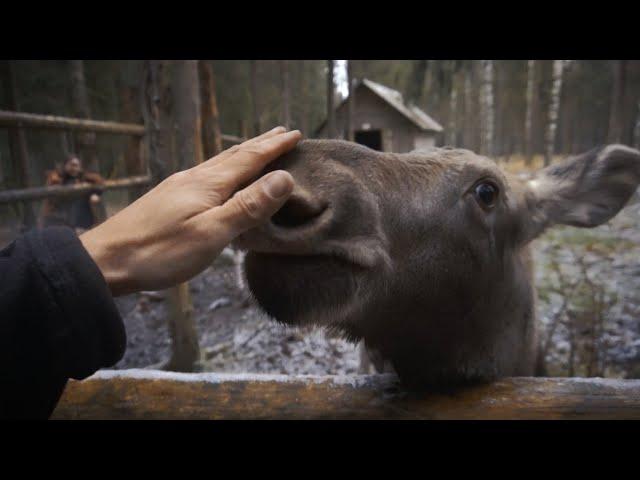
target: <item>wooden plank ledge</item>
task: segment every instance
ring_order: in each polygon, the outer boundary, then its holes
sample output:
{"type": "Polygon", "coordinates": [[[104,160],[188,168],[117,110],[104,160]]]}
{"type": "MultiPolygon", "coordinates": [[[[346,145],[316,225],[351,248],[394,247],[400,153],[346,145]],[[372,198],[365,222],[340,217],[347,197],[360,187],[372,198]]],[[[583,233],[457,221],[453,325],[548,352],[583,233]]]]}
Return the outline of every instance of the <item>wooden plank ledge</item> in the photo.
{"type": "Polygon", "coordinates": [[[104,370],[83,381],[70,381],[53,415],[54,419],[350,419],[640,419],[640,380],[561,378],[508,378],[486,385],[471,387],[452,394],[425,394],[407,393],[400,390],[396,378],[391,375],[307,376],[199,373],[191,374],[134,369],[130,370],[104,370]]]}

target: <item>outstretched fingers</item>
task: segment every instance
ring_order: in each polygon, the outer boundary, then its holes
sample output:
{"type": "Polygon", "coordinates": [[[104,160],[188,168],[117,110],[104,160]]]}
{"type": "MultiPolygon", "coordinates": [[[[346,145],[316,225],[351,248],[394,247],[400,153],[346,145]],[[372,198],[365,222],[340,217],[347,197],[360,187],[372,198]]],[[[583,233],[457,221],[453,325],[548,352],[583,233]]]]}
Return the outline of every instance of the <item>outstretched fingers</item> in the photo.
{"type": "Polygon", "coordinates": [[[284,133],[287,131],[285,127],[279,126],[269,131],[248,140],[238,145],[235,145],[206,161],[201,164],[202,167],[206,168],[217,165],[237,152],[241,149],[253,144],[259,143],[265,140],[284,133]]]}
{"type": "Polygon", "coordinates": [[[303,135],[296,130],[286,133],[278,134],[260,142],[253,143],[239,148],[236,153],[224,159],[209,171],[210,178],[215,182],[218,193],[222,199],[227,199],[236,190],[257,176],[269,163],[295,147],[303,135]]]}
{"type": "Polygon", "coordinates": [[[282,207],[292,193],[294,186],[293,177],[288,172],[281,170],[271,172],[235,194],[229,200],[219,207],[210,210],[200,215],[196,220],[202,223],[201,228],[205,228],[218,238],[224,236],[224,241],[228,243],[245,231],[257,226],[266,221],[282,207]],[[225,228],[220,231],[220,224],[225,228]]]}

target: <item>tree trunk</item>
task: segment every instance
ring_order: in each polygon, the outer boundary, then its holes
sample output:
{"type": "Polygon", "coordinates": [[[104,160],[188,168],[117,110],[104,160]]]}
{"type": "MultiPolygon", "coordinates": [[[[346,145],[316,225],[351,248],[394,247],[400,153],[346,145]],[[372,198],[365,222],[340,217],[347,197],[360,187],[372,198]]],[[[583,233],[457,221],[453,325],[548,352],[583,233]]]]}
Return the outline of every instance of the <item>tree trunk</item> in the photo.
{"type": "MultiPolygon", "coordinates": [[[[175,61],[175,82],[172,90],[170,71],[172,64],[168,61],[145,61],[146,78],[145,91],[145,114],[149,137],[150,164],[154,181],[159,182],[176,170],[178,166],[172,159],[173,147],[171,140],[175,132],[177,149],[176,154],[185,168],[190,167],[202,161],[201,146],[198,68],[196,61],[175,61]]],[[[171,358],[159,368],[181,371],[193,371],[200,356],[197,334],[194,324],[188,281],[168,289],[169,317],[169,331],[172,342],[171,358]]]]}
{"type": "MultiPolygon", "coordinates": [[[[176,154],[180,163],[179,170],[192,167],[203,162],[201,128],[201,112],[198,61],[192,60],[176,60],[174,97],[175,109],[176,154]]],[[[179,371],[193,371],[196,363],[200,357],[200,352],[193,314],[188,282],[183,282],[169,290],[170,311],[169,328],[172,341],[172,355],[165,369],[179,371]]]]}
{"type": "MultiPolygon", "coordinates": [[[[571,148],[573,132],[573,128],[576,124],[571,120],[575,118],[575,101],[578,95],[565,95],[561,97],[560,109],[563,113],[558,122],[558,140],[557,144],[558,150],[561,154],[566,155],[571,153],[571,148]]],[[[570,92],[576,89],[573,80],[573,75],[570,76],[566,65],[565,66],[563,80],[565,91],[570,92]]]]}
{"type": "Polygon", "coordinates": [[[152,185],[157,185],[174,171],[173,158],[173,136],[171,86],[170,75],[171,62],[166,60],[149,60],[144,62],[145,85],[144,90],[144,107],[145,124],[148,135],[149,165],[153,180],[152,185]]]}
{"type": "Polygon", "coordinates": [[[463,125],[464,129],[463,134],[463,145],[465,149],[475,150],[473,137],[474,125],[474,121],[473,117],[474,113],[474,104],[472,94],[472,76],[473,60],[467,63],[465,70],[464,83],[464,110],[463,125]]]}
{"type": "Polygon", "coordinates": [[[457,84],[458,76],[457,65],[454,65],[452,71],[450,96],[449,101],[448,142],[449,146],[456,146],[457,142],[456,127],[457,129],[457,119],[458,93],[458,88],[457,84]]]}
{"type": "Polygon", "coordinates": [[[309,61],[300,60],[300,83],[299,90],[301,93],[301,108],[300,112],[301,118],[301,130],[305,136],[310,137],[315,132],[310,132],[310,107],[311,99],[309,89],[309,79],[310,75],[308,73],[309,61]]]}
{"type": "Polygon", "coordinates": [[[637,105],[636,117],[634,131],[634,146],[636,149],[640,149],[640,100],[637,105]]]}
{"type": "Polygon", "coordinates": [[[552,67],[552,80],[550,96],[550,103],[548,113],[547,123],[545,133],[545,156],[544,161],[545,167],[551,163],[554,151],[558,117],[559,113],[561,91],[563,76],[564,60],[554,60],[552,67]]]}
{"type": "Polygon", "coordinates": [[[626,60],[619,60],[614,62],[613,67],[613,80],[609,121],[607,140],[608,143],[620,143],[622,140],[622,136],[624,121],[624,113],[625,107],[624,102],[626,86],[626,60]]]}
{"type": "Polygon", "coordinates": [[[482,64],[482,94],[483,126],[482,131],[483,135],[482,142],[482,153],[489,156],[493,155],[494,131],[494,120],[495,116],[494,103],[494,95],[493,86],[494,68],[492,60],[484,60],[482,64]]]}
{"type": "Polygon", "coordinates": [[[253,120],[253,130],[254,136],[260,134],[261,130],[261,126],[259,108],[258,103],[257,80],[257,60],[250,60],[250,83],[251,97],[253,120]]]}
{"type": "Polygon", "coordinates": [[[281,60],[280,63],[281,70],[282,90],[282,124],[285,128],[289,129],[291,125],[290,98],[290,79],[289,62],[286,60],[281,60]]]}
{"type": "Polygon", "coordinates": [[[428,66],[428,60],[418,60],[413,62],[413,66],[407,90],[407,102],[412,103],[416,105],[420,105],[424,90],[425,84],[425,79],[428,66]]]}
{"type": "MultiPolygon", "coordinates": [[[[31,186],[29,162],[28,149],[25,132],[22,128],[18,127],[8,128],[10,158],[11,156],[13,174],[19,188],[27,188],[31,186]]],[[[0,64],[0,75],[5,91],[5,101],[8,110],[15,111],[20,110],[15,79],[14,64],[10,61],[2,61],[0,64]]],[[[35,226],[36,222],[36,217],[31,203],[25,202],[22,206],[23,219],[22,219],[24,227],[29,228],[35,226]]]]}
{"type": "Polygon", "coordinates": [[[535,71],[536,64],[535,60],[529,60],[527,67],[526,107],[524,132],[525,144],[525,159],[526,165],[531,166],[533,159],[533,112],[534,102],[537,101],[537,90],[535,87],[535,71]]]}
{"type": "MultiPolygon", "coordinates": [[[[87,119],[91,119],[91,112],[84,71],[84,64],[82,60],[69,60],[71,79],[71,91],[72,103],[74,115],[78,118],[87,119]]],[[[86,167],[90,171],[99,172],[99,167],[96,149],[96,134],[93,132],[78,132],[76,135],[76,144],[78,147],[78,154],[86,167]]]]}
{"type": "Polygon", "coordinates": [[[179,170],[190,168],[201,163],[204,158],[202,150],[202,135],[200,89],[198,67],[198,61],[192,60],[176,61],[175,78],[175,102],[176,152],[179,162],[179,170]]]}
{"type": "Polygon", "coordinates": [[[202,135],[202,141],[204,157],[208,159],[220,153],[223,148],[216,94],[215,79],[215,75],[211,61],[201,60],[198,63],[201,99],[202,135]]]}
{"type": "Polygon", "coordinates": [[[353,142],[355,138],[354,128],[356,99],[355,98],[355,94],[353,72],[353,60],[347,60],[347,71],[348,93],[347,109],[346,128],[346,139],[353,142]]]}
{"type": "MultiPolygon", "coordinates": [[[[143,117],[141,107],[142,104],[141,100],[140,89],[142,73],[140,66],[140,62],[125,61],[119,78],[120,106],[120,120],[125,123],[138,124],[143,124],[143,117]]],[[[146,166],[144,161],[142,136],[130,136],[127,141],[127,144],[124,156],[126,172],[128,176],[134,176],[146,174],[146,166]]],[[[130,203],[134,201],[143,193],[143,189],[131,189],[129,192],[129,199],[130,203]]]]}
{"type": "Polygon", "coordinates": [[[327,60],[327,79],[326,96],[327,118],[327,138],[335,138],[336,134],[335,129],[335,122],[334,99],[335,92],[334,77],[334,60],[327,60]]]}

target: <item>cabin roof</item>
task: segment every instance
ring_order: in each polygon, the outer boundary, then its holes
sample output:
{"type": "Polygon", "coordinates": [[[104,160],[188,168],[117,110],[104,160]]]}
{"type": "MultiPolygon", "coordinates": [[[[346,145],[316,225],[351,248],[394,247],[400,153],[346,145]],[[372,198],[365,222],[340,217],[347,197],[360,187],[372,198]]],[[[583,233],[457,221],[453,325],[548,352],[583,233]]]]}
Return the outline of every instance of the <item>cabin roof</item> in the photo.
{"type": "MultiPolygon", "coordinates": [[[[357,82],[354,88],[364,87],[371,91],[422,131],[439,132],[443,132],[443,127],[420,108],[413,104],[407,104],[404,102],[403,95],[398,91],[386,86],[365,78],[357,82]]],[[[348,101],[348,97],[335,107],[335,111],[348,101]]],[[[317,131],[321,130],[326,126],[326,118],[318,128],[317,131]]]]}
{"type": "Polygon", "coordinates": [[[443,127],[433,119],[425,112],[414,104],[406,104],[401,93],[384,85],[372,81],[365,78],[360,82],[372,91],[409,120],[420,129],[426,131],[443,132],[443,127]]]}

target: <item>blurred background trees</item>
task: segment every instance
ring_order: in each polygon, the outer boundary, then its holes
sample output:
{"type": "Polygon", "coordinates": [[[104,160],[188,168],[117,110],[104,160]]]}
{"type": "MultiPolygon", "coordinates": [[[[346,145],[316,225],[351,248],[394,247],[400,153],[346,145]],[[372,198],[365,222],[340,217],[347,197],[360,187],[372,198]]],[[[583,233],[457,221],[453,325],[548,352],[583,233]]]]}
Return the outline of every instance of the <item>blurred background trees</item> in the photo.
{"type": "MultiPolygon", "coordinates": [[[[602,143],[619,142],[632,145],[640,143],[640,61],[608,60],[493,60],[333,60],[203,60],[199,64],[204,152],[207,156],[221,148],[220,133],[246,137],[279,124],[301,129],[308,138],[327,117],[329,102],[337,106],[348,90],[347,65],[352,79],[368,78],[402,92],[406,102],[415,103],[446,128],[438,143],[467,148],[507,159],[514,155],[526,157],[565,154],[580,152],[602,143]]],[[[3,63],[0,93],[0,109],[138,123],[142,120],[141,106],[142,61],[107,61],[29,60],[3,63]]],[[[70,151],[78,151],[91,166],[98,157],[100,174],[112,177],[136,171],[134,145],[129,145],[127,139],[108,135],[71,135],[30,129],[23,132],[28,148],[29,164],[26,170],[11,160],[11,149],[18,151],[20,144],[15,132],[0,128],[0,188],[43,184],[43,170],[52,168],[70,151]]],[[[349,132],[334,132],[337,136],[348,137],[349,132]]]]}

